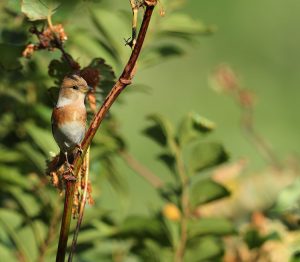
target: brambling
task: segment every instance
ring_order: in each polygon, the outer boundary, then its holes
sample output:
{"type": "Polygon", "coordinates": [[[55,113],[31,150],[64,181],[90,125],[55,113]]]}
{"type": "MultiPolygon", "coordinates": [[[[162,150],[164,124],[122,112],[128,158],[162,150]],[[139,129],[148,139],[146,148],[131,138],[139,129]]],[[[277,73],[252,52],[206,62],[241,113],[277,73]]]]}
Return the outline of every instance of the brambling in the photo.
{"type": "Polygon", "coordinates": [[[60,155],[64,154],[66,159],[66,163],[70,166],[68,159],[68,156],[73,155],[75,148],[80,148],[80,144],[84,137],[86,130],[86,124],[87,114],[85,104],[85,98],[88,91],[90,90],[85,80],[81,77],[75,74],[64,77],[60,90],[57,103],[53,110],[51,119],[53,136],[61,151],[60,155]]]}

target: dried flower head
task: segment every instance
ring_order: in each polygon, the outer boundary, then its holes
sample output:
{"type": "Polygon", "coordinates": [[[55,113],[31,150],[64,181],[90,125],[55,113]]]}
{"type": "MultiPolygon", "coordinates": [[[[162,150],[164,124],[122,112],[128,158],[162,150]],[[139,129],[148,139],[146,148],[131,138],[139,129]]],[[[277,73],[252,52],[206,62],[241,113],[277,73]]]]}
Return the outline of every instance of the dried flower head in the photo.
{"type": "Polygon", "coordinates": [[[235,73],[232,69],[232,68],[227,65],[223,65],[219,66],[213,75],[214,80],[217,86],[216,87],[217,90],[219,91],[223,91],[227,92],[234,91],[239,88],[239,85],[237,77],[235,73]]]}

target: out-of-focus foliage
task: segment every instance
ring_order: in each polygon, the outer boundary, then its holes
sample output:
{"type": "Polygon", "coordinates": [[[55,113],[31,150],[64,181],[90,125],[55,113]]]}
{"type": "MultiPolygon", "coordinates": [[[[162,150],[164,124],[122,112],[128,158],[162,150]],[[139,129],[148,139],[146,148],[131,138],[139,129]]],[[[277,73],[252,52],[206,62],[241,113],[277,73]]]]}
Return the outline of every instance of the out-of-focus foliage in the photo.
{"type": "MultiPolygon", "coordinates": [[[[127,166],[144,176],[149,173],[138,167],[132,157],[128,158],[129,151],[125,133],[120,133],[119,122],[122,115],[110,114],[104,122],[94,140],[91,151],[91,176],[95,205],[87,208],[79,236],[76,257],[77,261],[172,261],[183,256],[185,261],[274,261],[299,261],[299,181],[291,185],[298,173],[297,164],[281,165],[279,170],[271,165],[264,170],[247,176],[241,176],[248,162],[243,160],[215,168],[228,160],[228,154],[220,142],[214,140],[211,134],[215,127],[212,122],[193,112],[186,114],[177,127],[160,112],[147,117],[151,125],[139,127],[147,137],[156,142],[160,150],[156,159],[166,167],[167,178],[162,179],[158,173],[154,175],[159,178],[159,183],[152,184],[161,203],[161,208],[149,208],[148,214],[133,214],[126,216],[113,208],[105,210],[101,205],[108,200],[103,197],[104,185],[110,184],[118,196],[119,203],[129,194],[128,186],[131,182],[127,166]],[[183,245],[184,255],[179,254],[183,245]]],[[[53,261],[55,256],[63,199],[54,188],[50,187],[49,179],[44,175],[45,161],[59,151],[51,135],[50,117],[61,78],[68,72],[67,65],[61,61],[60,51],[36,51],[30,59],[23,58],[22,53],[26,45],[38,40],[27,31],[34,24],[40,29],[47,24],[45,20],[51,13],[53,24],[62,24],[68,39],[64,47],[79,63],[83,68],[89,66],[100,71],[100,81],[97,90],[97,106],[108,92],[130,53],[130,48],[124,45],[131,33],[131,12],[128,1],[64,1],[59,5],[52,1],[25,0],[21,1],[1,1],[0,6],[0,164],[0,256],[2,261],[53,261]]],[[[198,46],[199,38],[214,32],[214,27],[207,26],[185,14],[181,9],[185,2],[180,0],[163,0],[162,4],[166,12],[165,18],[159,15],[159,6],[155,12],[142,54],[138,63],[138,71],[164,62],[168,59],[184,55],[191,47],[198,46]]],[[[125,108],[127,92],[120,97],[125,108]]],[[[134,85],[127,90],[141,90],[141,86],[134,85]]],[[[142,194],[139,201],[145,202],[142,194]]],[[[108,199],[115,194],[107,194],[108,199]]]]}
{"type": "MultiPolygon", "coordinates": [[[[22,58],[22,52],[29,42],[36,43],[37,39],[29,33],[29,29],[33,24],[38,28],[45,26],[47,17],[51,16],[53,24],[62,23],[68,38],[66,48],[78,61],[82,67],[88,66],[100,70],[99,100],[104,97],[112,86],[115,79],[114,70],[119,70],[127,59],[130,49],[124,46],[124,39],[130,35],[131,15],[129,4],[117,6],[110,1],[90,2],[75,1],[58,5],[49,1],[24,1],[20,2],[4,1],[1,5],[1,56],[0,60],[1,124],[0,136],[1,140],[0,176],[1,182],[0,250],[1,258],[7,261],[53,261],[57,239],[62,206],[62,199],[56,190],[52,188],[44,174],[46,160],[59,151],[51,135],[50,116],[56,98],[57,88],[64,74],[68,73],[66,64],[61,61],[59,51],[35,51],[30,59],[22,58]]],[[[106,178],[118,192],[126,192],[126,184],[117,167],[116,162],[119,152],[126,150],[126,143],[118,131],[117,116],[109,115],[93,142],[93,148],[91,156],[91,173],[96,204],[87,210],[78,244],[78,258],[85,261],[110,260],[116,256],[131,257],[138,255],[142,251],[146,253],[159,244],[164,242],[167,250],[171,251],[172,245],[161,229],[166,227],[165,219],[158,210],[150,217],[139,216],[118,221],[118,214],[114,215],[101,208],[101,181],[106,178]],[[142,239],[141,245],[151,245],[149,250],[139,248],[135,240],[142,239]]],[[[150,31],[142,58],[139,62],[140,67],[154,65],[167,58],[182,55],[190,43],[210,30],[179,11],[180,1],[176,7],[175,3],[165,4],[169,14],[163,19],[156,13],[152,24],[156,24],[150,31]]]]}

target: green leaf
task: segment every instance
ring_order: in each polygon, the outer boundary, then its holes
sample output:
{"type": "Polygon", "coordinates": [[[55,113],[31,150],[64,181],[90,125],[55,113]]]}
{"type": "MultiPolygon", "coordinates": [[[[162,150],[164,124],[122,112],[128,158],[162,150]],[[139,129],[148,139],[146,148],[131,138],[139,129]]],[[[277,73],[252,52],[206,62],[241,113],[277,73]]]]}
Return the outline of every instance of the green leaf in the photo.
{"type": "Polygon", "coordinates": [[[189,167],[192,173],[200,172],[201,171],[207,168],[215,166],[220,164],[228,160],[229,157],[223,146],[221,144],[213,142],[202,142],[204,143],[199,143],[195,146],[194,146],[190,155],[189,162],[189,167]]]}
{"type": "Polygon", "coordinates": [[[105,132],[105,130],[103,130],[103,132],[100,133],[95,136],[93,140],[94,146],[93,150],[92,154],[99,155],[100,157],[104,154],[115,152],[117,152],[120,148],[122,146],[120,140],[112,134],[109,134],[105,132]],[[94,153],[97,152],[97,154],[94,153]]]}
{"type": "Polygon", "coordinates": [[[12,150],[0,145],[0,156],[1,154],[0,162],[5,163],[12,163],[21,161],[23,158],[22,154],[21,154],[15,150],[12,150]]]}
{"type": "Polygon", "coordinates": [[[71,72],[68,63],[65,61],[67,60],[59,59],[52,59],[48,66],[48,75],[56,79],[55,83],[56,85],[60,84],[63,79],[67,74],[71,72]]]}
{"type": "Polygon", "coordinates": [[[298,250],[293,253],[295,254],[293,254],[291,259],[290,262],[300,262],[300,250],[298,250]]]}
{"type": "Polygon", "coordinates": [[[9,223],[12,228],[16,228],[20,226],[23,220],[22,216],[20,214],[13,210],[10,210],[6,208],[0,208],[0,216],[1,220],[5,222],[5,223],[9,223]]]}
{"type": "Polygon", "coordinates": [[[49,15],[53,15],[55,11],[55,10],[59,5],[57,2],[48,0],[22,0],[21,5],[21,11],[27,16],[30,21],[42,20],[47,19],[48,14],[49,15]]]}
{"type": "Polygon", "coordinates": [[[171,184],[166,184],[165,186],[160,189],[159,190],[160,195],[166,200],[173,203],[177,206],[179,206],[181,193],[181,189],[171,184]]]}
{"type": "Polygon", "coordinates": [[[202,218],[198,220],[190,220],[188,224],[188,234],[189,238],[192,238],[211,234],[220,236],[227,235],[235,233],[234,224],[228,220],[224,218],[215,218],[209,217],[211,218],[202,218]]]}
{"type": "Polygon", "coordinates": [[[32,123],[29,122],[25,124],[25,127],[27,132],[31,137],[38,147],[43,151],[46,156],[49,156],[49,153],[52,152],[57,152],[58,150],[58,148],[55,142],[54,141],[53,137],[50,132],[50,129],[48,133],[45,129],[40,128],[32,123]]]}
{"type": "Polygon", "coordinates": [[[5,230],[10,237],[14,245],[22,257],[23,256],[28,262],[30,256],[22,238],[19,235],[17,229],[20,225],[23,219],[22,218],[17,212],[1,208],[0,211],[0,225],[4,227],[5,230]]]}
{"type": "Polygon", "coordinates": [[[112,28],[108,28],[104,25],[108,23],[112,26],[116,26],[116,24],[120,24],[118,30],[120,27],[124,27],[124,24],[120,17],[115,15],[115,14],[103,9],[100,9],[95,11],[95,10],[91,12],[91,16],[90,17],[93,24],[102,38],[98,40],[99,45],[101,45],[104,50],[114,59],[116,63],[120,63],[120,59],[119,46],[118,41],[117,41],[115,32],[112,28]]]}
{"type": "Polygon", "coordinates": [[[100,80],[98,86],[99,90],[97,90],[96,95],[97,101],[100,101],[104,99],[112,88],[116,80],[116,77],[113,68],[109,65],[108,65],[104,59],[100,58],[94,58],[87,67],[88,68],[92,68],[98,70],[100,74],[100,80]],[[98,97],[100,93],[101,97],[98,97]]]}
{"type": "Polygon", "coordinates": [[[223,186],[222,185],[217,183],[210,179],[206,179],[198,182],[192,186],[190,196],[190,201],[192,206],[195,207],[199,205],[203,204],[219,199],[226,197],[230,195],[229,191],[223,186]]]}
{"type": "Polygon", "coordinates": [[[178,129],[178,140],[180,145],[184,145],[190,142],[199,138],[204,134],[211,132],[215,127],[214,123],[203,117],[194,112],[190,112],[182,121],[178,129]]]}
{"type": "Polygon", "coordinates": [[[38,236],[34,235],[34,234],[31,227],[29,226],[22,226],[18,231],[18,237],[22,242],[25,249],[28,257],[30,257],[32,261],[36,261],[37,259],[38,253],[38,249],[37,240],[39,240],[35,238],[38,236]]]}
{"type": "Polygon", "coordinates": [[[166,17],[161,25],[158,34],[160,36],[177,37],[175,38],[186,40],[191,40],[197,36],[201,34],[210,32],[211,30],[212,29],[205,26],[199,21],[195,20],[188,16],[184,14],[178,13],[176,13],[166,17]]]}
{"type": "Polygon", "coordinates": [[[136,242],[131,251],[131,252],[137,255],[140,260],[138,261],[149,262],[154,262],[169,261],[173,261],[174,255],[171,248],[162,248],[160,244],[150,239],[146,239],[148,240],[146,240],[142,242],[136,242]]]}
{"type": "Polygon", "coordinates": [[[177,147],[174,136],[174,129],[172,125],[169,121],[169,120],[162,116],[158,114],[155,114],[148,116],[148,119],[155,123],[151,126],[145,129],[144,132],[146,135],[155,141],[160,145],[164,147],[168,147],[173,154],[177,149],[177,147]]]}
{"type": "Polygon", "coordinates": [[[0,243],[0,248],[1,260],[6,261],[15,261],[16,259],[14,252],[10,246],[6,246],[0,243]]]}
{"type": "Polygon", "coordinates": [[[158,156],[159,160],[163,162],[170,170],[174,175],[176,173],[175,166],[176,161],[174,156],[170,154],[166,153],[164,154],[162,154],[158,156]]]}
{"type": "Polygon", "coordinates": [[[196,241],[190,241],[187,246],[187,250],[185,256],[185,261],[193,262],[208,261],[215,261],[213,262],[221,261],[222,255],[223,257],[224,249],[223,244],[220,239],[213,237],[202,237],[204,238],[196,239],[196,241]]]}
{"type": "Polygon", "coordinates": [[[22,175],[18,169],[10,166],[0,165],[0,180],[2,185],[7,183],[8,184],[17,185],[20,187],[28,189],[29,187],[28,179],[22,175]]]}
{"type": "MultiPolygon", "coordinates": [[[[0,126],[0,137],[2,138],[8,134],[14,127],[14,117],[12,113],[6,113],[1,116],[0,121],[1,125],[0,126]]],[[[0,90],[0,95],[2,95],[2,93],[0,90]]],[[[6,92],[5,90],[4,92],[6,92]]]]}
{"type": "Polygon", "coordinates": [[[118,231],[115,235],[115,237],[120,238],[126,239],[129,238],[135,238],[140,240],[149,238],[157,241],[160,243],[169,243],[169,242],[165,233],[165,229],[162,224],[158,219],[154,218],[150,218],[139,216],[131,216],[126,219],[120,227],[118,231]]]}
{"type": "Polygon", "coordinates": [[[18,144],[18,148],[24,155],[25,156],[32,161],[32,162],[41,173],[44,173],[45,169],[45,158],[41,153],[34,149],[33,148],[30,144],[26,142],[23,142],[18,144]]]}
{"type": "Polygon", "coordinates": [[[280,193],[272,210],[273,211],[280,214],[280,213],[285,212],[296,210],[298,211],[299,207],[300,191],[300,179],[298,178],[290,185],[283,189],[280,193]]]}
{"type": "Polygon", "coordinates": [[[21,67],[21,63],[20,65],[19,58],[21,57],[23,49],[24,49],[24,45],[16,45],[12,44],[0,43],[1,56],[0,57],[0,66],[4,69],[9,70],[13,70],[20,69],[21,67]]]}
{"type": "Polygon", "coordinates": [[[38,103],[34,106],[34,108],[33,109],[39,117],[40,119],[46,123],[49,123],[50,122],[50,118],[51,112],[52,110],[48,107],[42,104],[38,103]]]}
{"type": "Polygon", "coordinates": [[[25,193],[24,191],[19,188],[15,186],[10,188],[9,187],[9,192],[18,203],[23,211],[24,212],[25,212],[27,216],[32,217],[37,216],[40,211],[41,206],[39,204],[35,198],[34,199],[33,195],[25,193]]]}
{"type": "Polygon", "coordinates": [[[271,240],[279,240],[280,238],[279,234],[276,232],[275,231],[263,236],[257,230],[253,228],[252,228],[248,230],[244,236],[244,240],[250,249],[258,248],[262,246],[266,241],[271,240]]]}
{"type": "Polygon", "coordinates": [[[163,44],[153,47],[146,48],[146,49],[143,55],[143,59],[141,61],[143,67],[148,67],[157,64],[166,60],[166,59],[174,57],[183,55],[185,52],[183,48],[173,43],[171,44],[163,44]]]}
{"type": "Polygon", "coordinates": [[[167,228],[166,233],[168,238],[170,242],[173,247],[177,246],[180,240],[181,235],[180,234],[180,223],[177,221],[173,221],[164,217],[163,221],[166,228],[167,228]]]}

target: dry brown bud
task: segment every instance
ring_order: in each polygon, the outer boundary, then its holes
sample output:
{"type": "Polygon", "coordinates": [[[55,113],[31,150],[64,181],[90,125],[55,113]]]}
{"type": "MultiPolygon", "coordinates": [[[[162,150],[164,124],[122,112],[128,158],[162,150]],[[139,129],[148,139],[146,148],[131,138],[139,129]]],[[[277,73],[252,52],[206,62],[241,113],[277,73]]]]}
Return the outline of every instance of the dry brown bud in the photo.
{"type": "Polygon", "coordinates": [[[145,0],[144,3],[148,6],[155,6],[157,4],[157,0],[145,0]]]}
{"type": "Polygon", "coordinates": [[[239,101],[242,106],[246,108],[250,108],[253,107],[254,101],[254,97],[253,93],[249,92],[251,91],[245,90],[243,90],[239,92],[238,97],[239,101]]]}
{"type": "Polygon", "coordinates": [[[221,65],[216,71],[214,75],[214,77],[217,83],[220,90],[223,91],[232,91],[238,88],[238,86],[239,86],[237,77],[235,73],[230,67],[226,65],[221,65]]]}
{"type": "Polygon", "coordinates": [[[36,49],[36,46],[34,44],[30,44],[28,45],[27,45],[25,49],[22,53],[22,56],[26,58],[30,58],[33,54],[36,49]]]}

